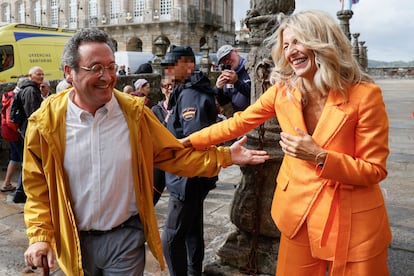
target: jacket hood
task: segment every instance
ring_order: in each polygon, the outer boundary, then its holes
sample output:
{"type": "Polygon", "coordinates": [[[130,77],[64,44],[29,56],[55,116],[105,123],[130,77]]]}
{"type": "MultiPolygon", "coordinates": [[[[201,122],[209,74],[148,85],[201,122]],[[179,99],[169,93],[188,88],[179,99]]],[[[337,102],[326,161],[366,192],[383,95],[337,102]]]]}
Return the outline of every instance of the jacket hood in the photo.
{"type": "Polygon", "coordinates": [[[179,85],[175,88],[174,89],[170,96],[168,106],[169,111],[176,103],[179,96],[183,90],[188,89],[192,89],[198,91],[199,93],[203,93],[210,94],[214,95],[214,90],[212,89],[210,81],[206,74],[202,72],[196,72],[198,73],[193,73],[186,81],[185,83],[179,85]]]}
{"type": "Polygon", "coordinates": [[[20,88],[23,89],[30,86],[35,87],[38,89],[39,89],[39,87],[36,83],[29,79],[26,79],[22,81],[21,86],[20,88]]]}

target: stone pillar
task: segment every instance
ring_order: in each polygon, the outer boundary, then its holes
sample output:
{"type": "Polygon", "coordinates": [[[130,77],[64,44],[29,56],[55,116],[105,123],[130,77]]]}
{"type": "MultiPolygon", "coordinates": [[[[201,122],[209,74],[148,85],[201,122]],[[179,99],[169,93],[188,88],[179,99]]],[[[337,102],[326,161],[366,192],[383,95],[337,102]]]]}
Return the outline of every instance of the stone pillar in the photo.
{"type": "Polygon", "coordinates": [[[359,44],[360,44],[359,49],[360,54],[359,58],[359,62],[362,68],[365,72],[367,72],[368,66],[367,47],[365,45],[364,47],[365,41],[360,41],[359,44]]]}
{"type": "Polygon", "coordinates": [[[343,31],[348,38],[350,41],[351,39],[351,35],[350,31],[349,22],[353,15],[353,11],[351,10],[342,10],[337,12],[337,16],[339,20],[339,23],[343,31]]]}
{"type": "Polygon", "coordinates": [[[161,36],[154,41],[155,51],[156,58],[154,60],[152,65],[153,69],[153,73],[163,74],[162,73],[161,62],[163,59],[166,53],[168,45],[168,41],[167,43],[161,36]]]}
{"type": "Polygon", "coordinates": [[[202,54],[202,56],[200,62],[200,70],[208,75],[210,75],[209,74],[211,70],[211,60],[209,54],[210,48],[206,42],[201,48],[202,54]]]}
{"type": "Polygon", "coordinates": [[[354,58],[359,62],[360,56],[360,51],[359,47],[358,38],[360,35],[360,33],[354,33],[353,36],[354,38],[352,46],[352,53],[354,58]]]}
{"type": "MultiPolygon", "coordinates": [[[[218,250],[216,262],[208,265],[204,269],[206,275],[235,275],[237,270],[252,275],[275,275],[277,253],[280,234],[273,221],[270,213],[274,192],[276,185],[275,179],[282,161],[283,155],[278,143],[280,139],[280,128],[276,119],[272,119],[248,134],[248,140],[247,147],[266,150],[272,158],[264,164],[255,166],[251,165],[240,167],[243,174],[241,182],[235,193],[231,208],[230,220],[236,226],[236,230],[230,233],[222,247],[218,250]]],[[[269,74],[273,64],[271,58],[271,49],[264,46],[263,41],[276,30],[279,25],[278,18],[279,13],[291,14],[295,7],[295,0],[289,0],[271,1],[267,0],[251,0],[250,9],[245,20],[247,26],[250,30],[250,38],[248,42],[252,47],[246,62],[252,83],[252,102],[256,101],[269,86],[269,74]]]]}

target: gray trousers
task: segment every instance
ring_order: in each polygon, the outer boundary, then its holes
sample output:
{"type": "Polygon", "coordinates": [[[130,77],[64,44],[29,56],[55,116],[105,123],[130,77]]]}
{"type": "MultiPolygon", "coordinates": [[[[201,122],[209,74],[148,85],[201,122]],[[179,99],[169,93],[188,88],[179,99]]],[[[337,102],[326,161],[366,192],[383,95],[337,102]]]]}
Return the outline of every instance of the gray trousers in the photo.
{"type": "Polygon", "coordinates": [[[122,225],[122,227],[118,227],[114,230],[104,232],[96,231],[81,231],[80,237],[82,257],[82,265],[86,276],[96,276],[143,275],[145,264],[145,239],[141,223],[138,216],[134,216],[122,225]]]}

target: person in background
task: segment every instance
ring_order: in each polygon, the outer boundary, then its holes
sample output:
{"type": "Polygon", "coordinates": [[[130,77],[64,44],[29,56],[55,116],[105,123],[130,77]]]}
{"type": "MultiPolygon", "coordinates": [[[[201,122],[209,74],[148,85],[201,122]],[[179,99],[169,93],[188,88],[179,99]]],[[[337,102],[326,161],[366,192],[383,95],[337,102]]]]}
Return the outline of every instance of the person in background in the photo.
{"type": "Polygon", "coordinates": [[[160,121],[162,124],[166,126],[168,120],[168,116],[170,112],[168,109],[169,99],[170,95],[173,90],[174,86],[174,81],[171,76],[169,76],[165,73],[163,73],[160,83],[161,92],[162,92],[164,98],[151,108],[154,113],[160,121]]]}
{"type": "Polygon", "coordinates": [[[143,275],[145,263],[145,242],[163,269],[164,261],[158,227],[153,204],[153,167],[188,177],[196,175],[216,176],[221,168],[232,164],[261,163],[269,158],[266,152],[245,149],[242,145],[245,140],[228,147],[212,147],[207,150],[199,151],[184,148],[174,136],[160,123],[151,110],[144,105],[144,98],[133,97],[114,89],[117,79],[114,53],[115,49],[108,34],[96,28],[90,29],[85,28],[80,30],[69,39],[64,48],[62,60],[68,80],[73,84],[73,88],[47,98],[40,108],[29,119],[24,152],[23,169],[27,199],[24,210],[29,246],[24,254],[26,266],[42,267],[42,256],[46,256],[49,267],[53,267],[55,255],[64,275],[143,275]]]}
{"type": "MultiPolygon", "coordinates": [[[[204,234],[203,205],[208,192],[216,187],[217,176],[213,177],[196,176],[189,178],[166,172],[166,185],[170,195],[164,230],[162,234],[162,240],[165,257],[171,276],[190,275],[201,275],[204,256],[204,234]]],[[[214,92],[211,87],[209,78],[202,72],[194,73],[195,67],[195,56],[191,47],[172,45],[161,64],[167,75],[172,76],[175,82],[175,87],[169,98],[168,107],[170,111],[167,124],[168,129],[176,138],[183,138],[192,133],[216,122],[217,116],[217,111],[214,92]]]]}
{"type": "Polygon", "coordinates": [[[388,139],[389,129],[388,118],[380,87],[362,70],[353,56],[350,42],[334,19],[323,11],[303,11],[285,18],[276,32],[268,41],[273,44],[272,55],[275,66],[270,77],[274,84],[253,104],[243,111],[224,121],[193,134],[181,141],[186,145],[201,149],[240,136],[275,116],[282,130],[279,143],[284,154],[283,162],[278,173],[271,214],[274,221],[281,233],[276,275],[306,275],[325,276],[328,269],[331,276],[344,275],[389,275],[387,262],[388,248],[391,241],[391,232],[383,196],[379,184],[387,175],[386,161],[389,154],[388,139]]]}
{"type": "Polygon", "coordinates": [[[13,192],[16,188],[11,184],[11,180],[14,174],[14,173],[18,171],[22,161],[23,147],[23,140],[18,130],[18,125],[11,122],[10,115],[10,109],[11,103],[16,94],[20,93],[20,87],[22,82],[24,78],[19,78],[15,88],[13,90],[3,94],[2,96],[1,129],[1,135],[3,139],[9,143],[9,160],[5,177],[3,184],[0,190],[2,192],[13,192]],[[8,109],[6,104],[10,100],[8,109]]]}
{"type": "Polygon", "coordinates": [[[153,73],[152,63],[153,62],[149,61],[148,62],[141,64],[134,73],[135,74],[146,74],[153,73]]]}
{"type": "MultiPolygon", "coordinates": [[[[22,80],[21,85],[21,91],[15,96],[20,98],[26,117],[26,118],[22,124],[19,128],[19,132],[24,140],[26,131],[28,120],[32,113],[37,110],[40,106],[43,100],[40,89],[40,85],[44,82],[44,72],[42,68],[38,66],[36,66],[29,69],[29,77],[22,80]]],[[[25,203],[26,199],[26,195],[24,189],[24,179],[21,172],[18,182],[13,198],[13,203],[25,203]]]]}
{"type": "Polygon", "coordinates": [[[250,105],[251,91],[251,82],[250,77],[245,67],[245,58],[241,57],[237,49],[229,45],[222,45],[217,52],[217,61],[222,68],[222,72],[217,79],[214,89],[215,91],[218,103],[223,106],[231,102],[233,112],[241,111],[250,105]]]}
{"type": "Polygon", "coordinates": [[[138,79],[138,80],[134,82],[135,91],[130,93],[132,95],[140,97],[145,97],[145,105],[149,107],[150,109],[153,105],[153,104],[151,100],[148,96],[149,96],[151,90],[150,83],[145,79],[138,79]]]}
{"type": "MultiPolygon", "coordinates": [[[[173,88],[174,83],[171,77],[164,73],[161,78],[160,87],[161,87],[161,91],[164,97],[164,99],[160,101],[155,105],[151,109],[156,116],[163,125],[166,126],[168,121],[169,113],[168,106],[169,98],[173,88]]],[[[154,168],[154,200],[153,202],[155,206],[162,194],[165,188],[165,172],[159,169],[154,168]]]]}
{"type": "Polygon", "coordinates": [[[121,76],[122,75],[126,75],[125,65],[120,65],[118,71],[117,70],[117,75],[121,76]]]}
{"type": "Polygon", "coordinates": [[[131,85],[125,85],[123,89],[123,92],[129,94],[130,94],[135,91],[134,87],[131,85]]]}
{"type": "Polygon", "coordinates": [[[64,90],[68,89],[72,87],[71,83],[68,82],[65,76],[64,75],[64,79],[59,82],[56,87],[56,93],[58,93],[64,90]]]}
{"type": "Polygon", "coordinates": [[[51,95],[50,90],[50,82],[48,80],[44,80],[42,84],[41,83],[40,88],[42,99],[44,99],[51,95]]]}

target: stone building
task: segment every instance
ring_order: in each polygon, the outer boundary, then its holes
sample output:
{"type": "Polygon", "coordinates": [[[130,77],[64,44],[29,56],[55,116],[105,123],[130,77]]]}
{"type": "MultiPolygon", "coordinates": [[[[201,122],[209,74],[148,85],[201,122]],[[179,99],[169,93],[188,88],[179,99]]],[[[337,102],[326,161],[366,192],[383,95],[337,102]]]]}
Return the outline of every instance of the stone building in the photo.
{"type": "Polygon", "coordinates": [[[65,28],[77,28],[97,27],[109,33],[114,40],[118,51],[139,51],[157,53],[156,45],[167,46],[171,44],[192,46],[195,52],[201,52],[201,47],[207,44],[212,51],[216,51],[222,44],[234,44],[235,36],[235,25],[233,15],[233,0],[96,0],[0,0],[0,22],[9,23],[22,23],[65,28]]]}

